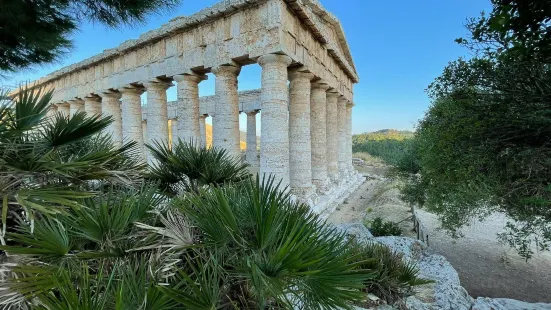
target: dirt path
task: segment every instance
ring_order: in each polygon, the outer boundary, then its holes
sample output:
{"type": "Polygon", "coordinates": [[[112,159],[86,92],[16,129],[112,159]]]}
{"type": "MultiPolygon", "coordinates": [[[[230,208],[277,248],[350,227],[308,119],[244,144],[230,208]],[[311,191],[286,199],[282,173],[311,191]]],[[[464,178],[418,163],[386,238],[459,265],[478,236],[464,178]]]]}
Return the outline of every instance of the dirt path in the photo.
{"type": "MultiPolygon", "coordinates": [[[[499,243],[495,235],[502,230],[506,217],[496,213],[483,222],[475,222],[470,226],[463,229],[465,237],[460,239],[454,239],[439,229],[439,221],[435,215],[418,209],[418,215],[430,236],[430,247],[447,258],[454,267],[458,271],[462,284],[473,297],[511,298],[531,302],[551,302],[551,253],[539,253],[527,262],[518,256],[515,251],[499,243]]],[[[399,222],[405,236],[414,237],[412,221],[408,220],[402,221],[412,216],[409,207],[399,199],[399,193],[396,182],[378,178],[383,176],[385,169],[381,164],[360,168],[360,172],[378,177],[365,183],[342,205],[329,217],[329,221],[337,224],[368,221],[379,216],[386,220],[399,222]]]]}

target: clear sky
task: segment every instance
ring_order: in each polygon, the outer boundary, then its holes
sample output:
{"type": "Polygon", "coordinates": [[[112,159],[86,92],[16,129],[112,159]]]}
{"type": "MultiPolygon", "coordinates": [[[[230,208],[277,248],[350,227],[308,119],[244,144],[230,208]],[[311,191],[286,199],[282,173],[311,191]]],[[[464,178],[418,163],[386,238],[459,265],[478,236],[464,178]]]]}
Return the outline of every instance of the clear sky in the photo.
{"type": "MultiPolygon", "coordinates": [[[[484,10],[489,11],[491,7],[489,0],[330,0],[320,0],[324,7],[339,18],[345,31],[360,79],[360,83],[355,85],[353,128],[353,134],[388,128],[411,130],[427,109],[430,102],[424,91],[427,85],[440,74],[447,62],[462,56],[469,57],[468,52],[453,41],[457,38],[467,34],[463,25],[467,17],[476,17],[484,10]]],[[[99,24],[82,24],[79,31],[73,35],[75,48],[60,63],[37,68],[30,71],[15,75],[6,80],[0,82],[9,86],[19,81],[34,80],[50,72],[100,53],[105,49],[116,47],[125,40],[138,37],[142,33],[159,27],[173,17],[192,14],[219,1],[217,0],[183,0],[179,7],[162,13],[150,16],[144,24],[120,29],[111,29],[99,24]]],[[[243,68],[239,77],[239,90],[255,89],[260,87],[260,66],[252,65],[243,68]]],[[[214,77],[209,74],[209,80],[200,84],[200,96],[214,94],[214,77]]],[[[168,92],[168,100],[176,100],[176,88],[172,87],[168,92]]],[[[247,127],[243,115],[240,122],[242,130],[247,127]]]]}

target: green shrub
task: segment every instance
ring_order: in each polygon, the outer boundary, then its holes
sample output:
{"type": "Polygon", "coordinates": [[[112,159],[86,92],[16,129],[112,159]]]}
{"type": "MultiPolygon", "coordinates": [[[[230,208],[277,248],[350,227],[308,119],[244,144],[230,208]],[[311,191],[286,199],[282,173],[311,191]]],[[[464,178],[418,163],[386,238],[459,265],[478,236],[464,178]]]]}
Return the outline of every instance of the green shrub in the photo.
{"type": "Polygon", "coordinates": [[[381,236],[401,236],[403,232],[401,228],[396,223],[389,221],[385,221],[380,217],[376,217],[373,221],[366,223],[366,227],[368,227],[371,233],[376,237],[381,236]]]}
{"type": "Polygon", "coordinates": [[[385,300],[389,304],[394,302],[399,299],[404,297],[412,292],[412,287],[430,283],[433,281],[418,278],[419,271],[414,264],[407,262],[403,259],[402,255],[393,251],[389,247],[373,242],[364,245],[356,244],[356,252],[358,256],[358,260],[362,261],[359,268],[373,270],[375,273],[375,277],[368,279],[365,283],[365,291],[385,300]]]}

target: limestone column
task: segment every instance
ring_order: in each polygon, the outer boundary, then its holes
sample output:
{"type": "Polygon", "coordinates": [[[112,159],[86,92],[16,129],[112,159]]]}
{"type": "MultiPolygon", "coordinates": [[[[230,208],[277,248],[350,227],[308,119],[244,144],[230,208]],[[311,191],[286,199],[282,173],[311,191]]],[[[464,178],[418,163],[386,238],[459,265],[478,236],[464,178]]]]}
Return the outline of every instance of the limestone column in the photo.
{"type": "Polygon", "coordinates": [[[226,149],[228,153],[234,156],[240,156],[239,107],[237,77],[240,72],[240,67],[232,65],[223,65],[212,68],[212,72],[215,76],[215,113],[212,120],[213,126],[213,146],[226,149]]]}
{"type": "Polygon", "coordinates": [[[153,145],[154,140],[159,143],[168,143],[168,114],[166,90],[172,85],[171,83],[162,81],[152,81],[144,83],[147,93],[147,132],[148,140],[146,141],[149,145],[153,145]]]}
{"type": "MultiPolygon", "coordinates": [[[[171,132],[172,144],[172,148],[174,148],[179,142],[178,132],[179,130],[179,121],[176,119],[171,119],[171,132]]],[[[185,140],[181,139],[183,140],[181,141],[187,141],[185,140]]]]}
{"type": "Polygon", "coordinates": [[[246,148],[247,146],[246,153],[246,161],[253,167],[258,167],[259,165],[257,146],[257,138],[256,134],[257,130],[256,125],[256,119],[257,111],[253,111],[251,112],[247,112],[247,129],[246,148]]]}
{"type": "Polygon", "coordinates": [[[198,84],[202,81],[207,79],[206,75],[198,74],[185,74],[183,75],[177,75],[173,77],[177,82],[177,94],[178,98],[177,109],[177,117],[179,126],[177,132],[177,136],[173,136],[173,141],[178,141],[178,138],[186,142],[198,143],[200,136],[199,113],[199,93],[198,84]]]}
{"type": "Polygon", "coordinates": [[[54,104],[50,104],[49,106],[46,114],[46,118],[53,118],[56,114],[58,110],[58,106],[54,104]]]}
{"type": "Polygon", "coordinates": [[[101,110],[104,117],[112,117],[112,123],[106,128],[106,132],[109,133],[112,138],[112,140],[116,146],[122,146],[123,137],[122,120],[121,103],[120,101],[121,97],[121,93],[117,92],[105,92],[100,94],[101,98],[101,110]]]}
{"type": "Polygon", "coordinates": [[[70,108],[70,103],[64,102],[62,103],[57,104],[57,111],[61,113],[64,117],[67,117],[71,115],[70,108]]]}
{"type": "Polygon", "coordinates": [[[84,110],[87,114],[88,117],[98,115],[102,113],[101,106],[101,98],[97,96],[90,96],[84,98],[84,110]]]}
{"type": "Polygon", "coordinates": [[[312,181],[312,164],[311,141],[311,113],[310,109],[311,91],[311,81],[315,76],[311,73],[302,71],[296,69],[289,71],[290,88],[289,103],[289,135],[290,139],[289,143],[290,157],[290,182],[291,192],[301,198],[306,200],[310,198],[314,192],[312,181]]]}
{"type": "Polygon", "coordinates": [[[145,159],[145,153],[142,123],[142,114],[141,99],[140,95],[145,91],[141,88],[121,88],[119,90],[121,94],[122,122],[122,131],[123,141],[136,141],[141,149],[141,155],[142,159],[145,159]]]}
{"type": "Polygon", "coordinates": [[[289,117],[288,104],[289,94],[287,85],[288,75],[287,67],[291,64],[292,59],[285,55],[268,54],[259,58],[258,62],[262,68],[261,89],[261,105],[262,109],[261,118],[261,132],[262,146],[260,152],[260,175],[274,175],[276,183],[280,181],[282,186],[286,186],[290,184],[289,173],[289,117]]]}
{"type": "Polygon", "coordinates": [[[312,181],[321,195],[327,192],[329,183],[327,168],[327,159],[326,154],[327,150],[326,125],[327,125],[326,116],[327,99],[326,92],[330,87],[322,81],[312,83],[311,96],[311,146],[312,150],[311,154],[312,158],[312,181]]]}
{"type": "Polygon", "coordinates": [[[347,153],[346,149],[347,145],[347,120],[346,107],[348,100],[342,96],[338,98],[337,106],[337,110],[338,142],[338,160],[339,174],[341,178],[345,177],[348,173],[347,158],[347,153]]]}
{"type": "Polygon", "coordinates": [[[346,161],[350,175],[352,175],[356,174],[356,170],[353,166],[352,159],[353,154],[352,151],[352,111],[353,105],[352,103],[348,103],[346,109],[346,141],[347,139],[346,146],[346,161]]]}
{"type": "Polygon", "coordinates": [[[69,101],[70,107],[70,115],[71,117],[77,113],[77,112],[81,112],[84,111],[84,101],[80,99],[74,99],[69,101]]]}
{"type": "Polygon", "coordinates": [[[339,183],[338,156],[338,116],[337,103],[339,94],[336,90],[330,89],[327,93],[327,102],[326,119],[327,125],[326,129],[327,149],[327,165],[328,175],[330,179],[333,183],[339,183]]]}
{"type": "Polygon", "coordinates": [[[200,137],[200,143],[201,147],[205,147],[207,146],[206,135],[206,123],[205,123],[207,115],[199,115],[199,119],[200,137]]]}

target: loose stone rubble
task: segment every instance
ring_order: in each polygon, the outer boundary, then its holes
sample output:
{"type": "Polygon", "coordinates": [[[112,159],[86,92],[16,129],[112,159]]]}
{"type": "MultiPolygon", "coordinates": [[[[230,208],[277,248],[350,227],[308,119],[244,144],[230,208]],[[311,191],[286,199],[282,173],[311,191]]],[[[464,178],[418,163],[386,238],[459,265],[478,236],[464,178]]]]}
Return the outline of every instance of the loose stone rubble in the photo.
{"type": "MultiPolygon", "coordinates": [[[[388,246],[395,251],[402,254],[405,259],[414,263],[418,266],[421,278],[434,280],[434,283],[417,287],[413,296],[406,298],[405,303],[406,308],[412,310],[551,310],[551,304],[539,303],[528,303],[516,300],[499,298],[481,298],[474,299],[468,295],[465,289],[461,286],[458,274],[448,261],[442,256],[431,252],[427,246],[418,240],[404,237],[378,237],[374,238],[367,228],[360,223],[338,225],[337,229],[346,233],[349,237],[353,237],[360,242],[378,242],[388,246]]],[[[375,308],[379,310],[395,309],[391,306],[386,305],[375,308]]],[[[355,308],[360,310],[363,308],[355,308]]]]}
{"type": "Polygon", "coordinates": [[[316,0],[224,0],[193,15],[174,18],[168,23],[88,59],[61,69],[35,82],[35,86],[55,89],[50,113],[58,112],[68,115],[80,111],[111,116],[114,120],[108,129],[117,145],[133,139],[142,147],[143,161],[153,162],[142,145],[154,141],[167,143],[169,139],[169,119],[174,142],[180,139],[205,145],[205,118],[211,115],[213,126],[213,146],[226,149],[230,154],[240,156],[239,113],[248,114],[247,159],[252,166],[259,167],[261,174],[269,174],[282,181],[296,198],[311,205],[317,212],[325,216],[364,180],[354,169],[352,163],[351,123],[353,100],[353,87],[359,80],[343,30],[339,21],[316,0]],[[262,68],[260,90],[246,93],[239,93],[237,79],[242,67],[258,63],[262,68]],[[199,99],[198,85],[207,78],[206,73],[213,73],[215,81],[215,96],[199,99]],[[261,130],[260,161],[257,155],[255,114],[261,111],[261,130]],[[177,83],[177,102],[167,103],[166,91],[177,83]],[[147,104],[142,107],[141,96],[145,93],[147,104]]]}

